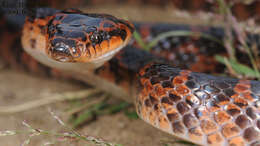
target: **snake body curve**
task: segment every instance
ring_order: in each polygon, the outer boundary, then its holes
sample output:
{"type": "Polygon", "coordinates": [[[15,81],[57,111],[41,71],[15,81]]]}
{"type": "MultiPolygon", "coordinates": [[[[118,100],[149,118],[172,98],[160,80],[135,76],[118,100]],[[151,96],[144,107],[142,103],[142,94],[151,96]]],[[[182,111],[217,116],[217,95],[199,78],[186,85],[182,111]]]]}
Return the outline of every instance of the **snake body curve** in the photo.
{"type": "MultiPolygon", "coordinates": [[[[45,64],[59,69],[74,70],[79,73],[84,70],[111,82],[115,82],[119,86],[123,86],[127,93],[132,94],[135,98],[137,112],[142,119],[152,125],[160,129],[183,139],[202,145],[250,145],[255,146],[260,144],[260,137],[259,133],[260,129],[260,102],[259,98],[260,94],[260,82],[212,76],[201,73],[196,73],[186,70],[182,70],[172,67],[165,58],[128,46],[117,54],[113,59],[107,62],[116,53],[129,42],[133,31],[133,25],[129,22],[121,20],[109,15],[85,14],[77,10],[70,10],[62,11],[51,9],[38,9],[33,14],[27,17],[22,34],[22,43],[24,48],[31,55],[36,55],[33,53],[39,53],[36,59],[45,64]],[[45,62],[48,57],[49,61],[45,62]],[[85,23],[85,18],[88,18],[85,23]]],[[[38,67],[28,55],[24,55],[18,60],[31,60],[29,67],[32,70],[38,67]]],[[[196,47],[188,47],[188,50],[183,49],[184,54],[195,53],[199,54],[206,51],[198,51],[196,47]]],[[[16,64],[14,59],[6,57],[10,64],[16,64]]],[[[200,57],[201,61],[197,65],[202,65],[206,58],[200,57]]],[[[201,69],[195,64],[191,65],[195,69],[201,69]]],[[[2,54],[11,51],[3,50],[2,54]]],[[[211,67],[204,70],[209,71],[211,67]]],[[[186,45],[192,40],[188,40],[186,45]]],[[[22,51],[16,51],[18,54],[22,51]]],[[[167,45],[163,44],[167,49],[167,45]]],[[[156,54],[156,47],[154,51],[156,54]]]]}

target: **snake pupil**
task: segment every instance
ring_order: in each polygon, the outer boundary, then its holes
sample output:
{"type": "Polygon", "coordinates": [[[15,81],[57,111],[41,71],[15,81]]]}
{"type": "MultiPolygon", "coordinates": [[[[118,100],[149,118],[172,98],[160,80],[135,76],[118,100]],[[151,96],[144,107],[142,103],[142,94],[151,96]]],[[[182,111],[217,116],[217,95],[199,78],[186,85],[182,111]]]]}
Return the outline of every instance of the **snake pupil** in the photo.
{"type": "Polygon", "coordinates": [[[99,33],[95,32],[90,36],[91,43],[92,42],[94,44],[100,44],[103,40],[103,38],[99,33]]]}

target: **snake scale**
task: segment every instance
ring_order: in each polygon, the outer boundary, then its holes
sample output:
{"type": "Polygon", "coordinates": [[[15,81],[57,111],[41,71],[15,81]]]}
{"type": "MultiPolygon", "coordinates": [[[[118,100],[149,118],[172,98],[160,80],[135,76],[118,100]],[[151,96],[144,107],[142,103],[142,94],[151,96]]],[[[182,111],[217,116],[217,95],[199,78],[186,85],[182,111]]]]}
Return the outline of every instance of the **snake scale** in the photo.
{"type": "Polygon", "coordinates": [[[60,74],[64,71],[71,71],[85,75],[90,84],[96,85],[94,79],[99,79],[118,87],[135,100],[136,110],[141,119],[157,128],[175,136],[200,145],[230,145],[235,146],[246,145],[255,146],[260,145],[260,82],[249,80],[240,80],[232,78],[214,76],[202,73],[196,73],[191,71],[212,73],[224,71],[222,66],[212,59],[213,54],[224,52],[225,48],[217,43],[203,38],[189,37],[170,37],[160,41],[158,45],[152,48],[151,52],[147,52],[138,48],[135,42],[131,41],[131,36],[135,29],[140,31],[143,36],[156,36],[161,33],[173,30],[199,30],[219,38],[223,37],[223,32],[218,28],[210,27],[206,28],[167,24],[136,24],[105,14],[87,14],[76,9],[68,9],[63,11],[50,8],[38,8],[30,12],[26,18],[22,31],[17,33],[11,30],[12,24],[5,20],[0,23],[1,28],[5,27],[10,32],[0,31],[1,41],[0,56],[12,67],[26,69],[38,74],[46,74],[50,75],[56,72],[60,74]],[[175,68],[174,66],[191,69],[192,71],[175,68]],[[25,52],[19,47],[21,42],[25,52]],[[16,39],[21,35],[21,39],[16,39]]]}

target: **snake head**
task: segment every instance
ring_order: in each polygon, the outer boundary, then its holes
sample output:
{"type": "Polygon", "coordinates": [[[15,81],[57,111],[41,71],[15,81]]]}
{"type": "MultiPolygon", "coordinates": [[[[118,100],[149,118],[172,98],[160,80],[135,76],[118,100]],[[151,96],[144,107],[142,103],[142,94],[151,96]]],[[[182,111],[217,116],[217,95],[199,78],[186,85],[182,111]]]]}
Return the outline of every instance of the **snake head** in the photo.
{"type": "Polygon", "coordinates": [[[118,19],[114,16],[103,14],[86,14],[79,12],[64,11],[64,12],[56,13],[49,21],[46,35],[47,45],[46,51],[50,58],[60,62],[89,62],[100,63],[108,60],[113,57],[113,55],[126,45],[130,39],[132,34],[134,30],[134,26],[129,22],[124,20],[118,19]]]}

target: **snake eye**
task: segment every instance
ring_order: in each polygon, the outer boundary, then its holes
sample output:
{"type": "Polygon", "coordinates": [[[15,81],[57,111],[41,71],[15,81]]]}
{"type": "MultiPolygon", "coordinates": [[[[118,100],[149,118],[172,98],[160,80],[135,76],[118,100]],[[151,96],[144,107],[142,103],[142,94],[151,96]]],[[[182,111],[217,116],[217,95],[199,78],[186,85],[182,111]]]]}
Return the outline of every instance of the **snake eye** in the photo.
{"type": "Polygon", "coordinates": [[[81,54],[80,50],[73,47],[71,50],[71,55],[75,58],[77,58],[81,56],[81,54]]]}
{"type": "Polygon", "coordinates": [[[102,35],[98,34],[100,33],[94,32],[90,37],[91,42],[95,44],[98,44],[102,42],[103,40],[103,39],[102,35]]]}

